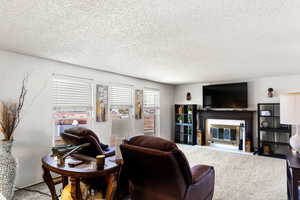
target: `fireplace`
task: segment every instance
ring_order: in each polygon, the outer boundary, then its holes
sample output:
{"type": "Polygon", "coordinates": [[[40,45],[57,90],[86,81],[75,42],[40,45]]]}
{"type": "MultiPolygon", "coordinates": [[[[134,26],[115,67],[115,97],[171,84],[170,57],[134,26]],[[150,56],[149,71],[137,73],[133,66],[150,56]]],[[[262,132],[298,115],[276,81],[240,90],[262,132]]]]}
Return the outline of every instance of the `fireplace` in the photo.
{"type": "Polygon", "coordinates": [[[199,123],[199,127],[198,127],[202,134],[203,145],[221,146],[225,146],[234,149],[244,151],[253,151],[253,116],[253,111],[237,111],[231,110],[225,111],[210,110],[206,111],[201,111],[198,113],[199,123]],[[246,142],[248,146],[248,150],[246,147],[246,142]]]}
{"type": "Polygon", "coordinates": [[[207,140],[206,143],[208,145],[214,144],[215,145],[219,144],[231,146],[229,147],[239,150],[245,150],[245,137],[244,128],[245,121],[243,120],[232,120],[212,119],[208,119],[206,120],[207,126],[207,128],[205,132],[207,140]]]}
{"type": "Polygon", "coordinates": [[[239,127],[237,126],[229,126],[215,125],[210,128],[210,132],[209,137],[210,142],[217,143],[221,143],[237,146],[239,145],[240,138],[239,137],[239,127]]]}

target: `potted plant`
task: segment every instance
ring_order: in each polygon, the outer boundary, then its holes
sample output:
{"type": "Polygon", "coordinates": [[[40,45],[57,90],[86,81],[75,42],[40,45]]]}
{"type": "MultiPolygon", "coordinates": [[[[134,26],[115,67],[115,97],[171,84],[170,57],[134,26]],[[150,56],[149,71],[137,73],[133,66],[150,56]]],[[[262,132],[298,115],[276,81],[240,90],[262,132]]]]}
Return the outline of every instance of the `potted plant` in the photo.
{"type": "Polygon", "coordinates": [[[25,86],[26,78],[24,78],[22,84],[21,93],[17,101],[6,101],[0,100],[0,132],[3,134],[3,138],[0,142],[0,193],[7,199],[12,199],[13,195],[14,186],[16,173],[16,162],[11,152],[12,145],[14,140],[13,135],[15,130],[18,126],[20,122],[21,117],[20,115],[23,107],[26,94],[27,90],[25,86]]]}
{"type": "Polygon", "coordinates": [[[179,123],[183,123],[184,117],[185,116],[181,115],[180,116],[179,115],[177,119],[179,123]]]}

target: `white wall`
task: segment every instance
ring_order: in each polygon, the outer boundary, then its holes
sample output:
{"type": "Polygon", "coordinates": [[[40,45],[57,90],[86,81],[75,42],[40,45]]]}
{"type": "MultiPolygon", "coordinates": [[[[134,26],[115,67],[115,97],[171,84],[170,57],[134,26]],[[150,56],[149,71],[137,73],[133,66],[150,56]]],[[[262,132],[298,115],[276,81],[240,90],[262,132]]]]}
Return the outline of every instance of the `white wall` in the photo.
{"type": "MultiPolygon", "coordinates": [[[[292,76],[288,76],[270,77],[255,79],[244,80],[232,81],[233,82],[248,82],[248,103],[249,109],[256,110],[257,106],[257,103],[275,102],[279,102],[279,94],[282,93],[300,91],[300,75],[294,75],[292,76]],[[268,98],[266,94],[269,87],[271,87],[275,90],[273,98],[268,98]]],[[[202,95],[202,89],[203,83],[192,84],[180,85],[176,86],[175,93],[175,103],[179,104],[190,103],[200,104],[202,106],[203,102],[202,95]],[[186,92],[191,92],[192,97],[192,101],[186,101],[186,92]]],[[[227,82],[230,83],[232,82],[227,82]]],[[[212,84],[214,83],[209,83],[212,84]]]]}
{"type": "MultiPolygon", "coordinates": [[[[0,51],[0,99],[16,99],[19,94],[21,83],[25,73],[30,73],[28,85],[28,94],[26,98],[23,115],[23,119],[15,133],[15,139],[13,148],[13,152],[18,161],[17,186],[21,187],[41,181],[41,157],[49,153],[52,144],[54,128],[52,114],[52,74],[56,73],[92,79],[96,82],[105,83],[121,83],[133,85],[136,88],[142,88],[146,87],[159,89],[161,96],[161,126],[160,136],[168,139],[172,139],[173,120],[174,86],[167,85],[119,75],[110,73],[92,70],[66,64],[38,58],[16,54],[4,51],[0,51]]],[[[100,139],[108,143],[111,127],[111,122],[99,123],[94,122],[94,130],[100,135],[100,139]]],[[[143,121],[140,120],[136,122],[136,133],[138,133],[143,125],[143,121]]]]}
{"type": "MultiPolygon", "coordinates": [[[[234,82],[248,82],[248,106],[250,110],[257,110],[257,103],[279,103],[279,97],[280,93],[295,92],[300,92],[300,75],[291,75],[293,76],[288,76],[268,77],[255,79],[243,80],[231,81],[234,82]],[[274,98],[268,98],[266,94],[267,94],[267,89],[271,87],[274,89],[274,98]]],[[[203,103],[202,94],[202,89],[203,83],[192,84],[180,85],[176,86],[175,91],[175,104],[199,104],[202,108],[203,103]],[[186,101],[186,92],[191,92],[192,97],[192,101],[186,101]]],[[[256,114],[255,112],[254,121],[254,137],[255,137],[257,128],[256,118],[256,114]]],[[[254,143],[256,146],[256,137],[254,139],[254,143]]]]}

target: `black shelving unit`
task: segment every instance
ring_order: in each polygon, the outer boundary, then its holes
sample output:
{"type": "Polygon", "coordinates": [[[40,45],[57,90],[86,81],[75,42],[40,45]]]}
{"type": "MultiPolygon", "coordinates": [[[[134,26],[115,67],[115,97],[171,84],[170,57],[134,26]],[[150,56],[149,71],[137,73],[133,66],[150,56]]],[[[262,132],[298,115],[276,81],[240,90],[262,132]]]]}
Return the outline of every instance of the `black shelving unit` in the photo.
{"type": "Polygon", "coordinates": [[[197,144],[197,105],[193,104],[188,104],[182,105],[176,104],[175,107],[175,142],[177,143],[195,145],[197,144]]]}
{"type": "Polygon", "coordinates": [[[258,114],[257,118],[258,122],[257,124],[258,130],[258,138],[257,136],[258,142],[258,151],[257,151],[259,155],[275,157],[280,158],[286,158],[286,156],[290,151],[289,139],[291,136],[291,125],[286,125],[280,124],[280,103],[259,103],[258,106],[258,114]]]}

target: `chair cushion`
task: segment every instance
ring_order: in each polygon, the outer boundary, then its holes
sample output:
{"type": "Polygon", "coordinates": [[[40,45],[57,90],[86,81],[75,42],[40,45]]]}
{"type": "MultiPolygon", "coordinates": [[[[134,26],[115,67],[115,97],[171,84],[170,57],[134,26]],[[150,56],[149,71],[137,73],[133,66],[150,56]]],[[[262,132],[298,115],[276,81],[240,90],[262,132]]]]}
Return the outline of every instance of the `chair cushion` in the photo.
{"type": "Polygon", "coordinates": [[[141,135],[142,136],[137,136],[130,138],[128,142],[127,143],[131,145],[139,146],[147,148],[150,148],[162,151],[171,151],[174,149],[178,149],[177,145],[173,142],[158,137],[141,135]]]}

